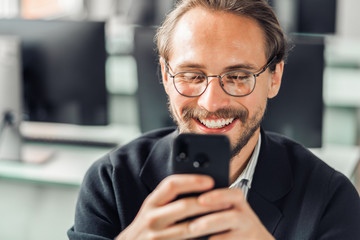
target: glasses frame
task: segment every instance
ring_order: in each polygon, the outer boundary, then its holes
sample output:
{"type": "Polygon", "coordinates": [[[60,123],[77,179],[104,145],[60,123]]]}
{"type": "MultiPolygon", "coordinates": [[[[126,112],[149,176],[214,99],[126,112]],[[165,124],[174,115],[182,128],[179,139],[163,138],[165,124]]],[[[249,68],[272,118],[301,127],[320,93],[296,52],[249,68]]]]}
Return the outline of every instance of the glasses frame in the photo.
{"type": "Polygon", "coordinates": [[[181,95],[187,97],[198,97],[202,95],[206,90],[208,86],[210,77],[215,77],[219,79],[219,83],[224,92],[229,95],[235,97],[244,97],[250,95],[254,90],[256,86],[256,79],[269,68],[276,58],[276,56],[275,56],[256,74],[252,72],[244,70],[232,71],[225,73],[221,75],[207,75],[199,72],[191,71],[182,71],[172,74],[168,71],[170,70],[173,71],[171,67],[167,61],[165,59],[165,65],[166,71],[173,80],[173,84],[177,92],[181,95]],[[229,93],[224,89],[224,85],[222,81],[223,77],[228,74],[234,73],[235,72],[245,72],[250,74],[254,76],[254,85],[250,92],[246,94],[242,95],[234,95],[229,93]],[[174,80],[175,76],[184,73],[195,73],[204,76],[206,80],[206,86],[202,92],[200,94],[192,96],[186,95],[181,93],[177,88],[174,80]]]}

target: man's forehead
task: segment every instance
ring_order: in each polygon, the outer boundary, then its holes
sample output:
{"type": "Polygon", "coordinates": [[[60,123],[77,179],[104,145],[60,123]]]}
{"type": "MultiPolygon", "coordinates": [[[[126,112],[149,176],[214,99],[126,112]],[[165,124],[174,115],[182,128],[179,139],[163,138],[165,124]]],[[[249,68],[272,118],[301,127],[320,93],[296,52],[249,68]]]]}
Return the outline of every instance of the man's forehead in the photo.
{"type": "Polygon", "coordinates": [[[255,20],[243,16],[239,16],[231,13],[211,11],[200,8],[195,8],[184,14],[175,27],[173,36],[171,40],[172,50],[170,54],[170,60],[172,57],[181,58],[180,62],[196,62],[191,60],[201,54],[208,58],[215,58],[220,57],[225,54],[229,58],[233,58],[237,64],[240,58],[248,59],[248,56],[257,55],[265,59],[265,41],[263,31],[255,20]]]}

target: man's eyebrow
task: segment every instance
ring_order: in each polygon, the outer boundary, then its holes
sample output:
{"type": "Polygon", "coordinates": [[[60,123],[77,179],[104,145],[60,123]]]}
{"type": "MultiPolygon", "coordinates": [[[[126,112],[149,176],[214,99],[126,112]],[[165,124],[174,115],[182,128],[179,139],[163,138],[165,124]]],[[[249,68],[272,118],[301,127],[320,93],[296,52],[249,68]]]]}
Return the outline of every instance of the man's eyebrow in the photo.
{"type": "Polygon", "coordinates": [[[243,63],[245,64],[238,64],[226,67],[224,70],[227,71],[241,70],[245,70],[254,71],[258,70],[259,68],[257,65],[248,63],[243,63]]]}
{"type": "MultiPolygon", "coordinates": [[[[259,68],[257,65],[248,63],[241,63],[243,64],[238,64],[225,67],[224,70],[225,71],[243,70],[254,71],[259,70],[259,68]]],[[[197,70],[206,68],[205,65],[201,64],[193,63],[183,63],[176,66],[176,69],[197,69],[197,70]]]]}
{"type": "Polygon", "coordinates": [[[184,63],[177,65],[176,68],[179,69],[204,69],[205,67],[204,65],[195,63],[184,63]]]}

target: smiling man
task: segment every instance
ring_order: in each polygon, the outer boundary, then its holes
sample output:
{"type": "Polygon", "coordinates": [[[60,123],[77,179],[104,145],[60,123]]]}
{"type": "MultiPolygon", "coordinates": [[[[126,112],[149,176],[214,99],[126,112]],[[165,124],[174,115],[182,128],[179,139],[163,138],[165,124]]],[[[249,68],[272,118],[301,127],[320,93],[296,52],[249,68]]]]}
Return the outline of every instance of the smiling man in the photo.
{"type": "Polygon", "coordinates": [[[265,132],[260,127],[268,99],[276,96],[280,88],[286,53],[286,41],[275,14],[264,0],[182,0],[169,15],[158,31],[157,38],[164,87],[169,99],[169,108],[178,129],[162,129],[148,133],[107,155],[92,166],[85,177],[78,200],[74,227],[67,232],[70,239],[192,239],[207,235],[212,239],[355,239],[360,239],[360,199],[354,187],[347,178],[318,159],[302,146],[281,136],[265,132]],[[230,165],[230,187],[223,189],[211,190],[214,184],[209,177],[198,175],[171,175],[170,164],[172,141],[178,134],[187,132],[202,134],[224,134],[230,139],[232,154],[230,165]],[[198,197],[190,197],[176,200],[180,194],[199,191],[204,193],[198,197]],[[191,220],[181,221],[202,213],[211,213],[191,220]]]}
{"type": "MultiPolygon", "coordinates": [[[[225,11],[211,11],[198,7],[186,12],[169,34],[171,38],[170,43],[171,52],[163,56],[160,52],[164,86],[170,101],[170,110],[181,132],[190,132],[204,134],[224,134],[231,140],[233,154],[231,178],[235,179],[239,173],[244,167],[258,140],[260,131],[259,127],[266,107],[267,99],[275,96],[279,90],[283,68],[282,56],[277,56],[275,52],[270,60],[266,53],[266,42],[264,33],[256,20],[246,16],[231,14],[225,11]],[[183,78],[189,78],[191,75],[192,83],[184,82],[183,78]],[[274,71],[267,71],[271,63],[274,71]],[[195,86],[193,78],[198,81],[195,86]],[[191,83],[194,87],[189,86],[191,83]]],[[[163,33],[166,29],[160,29],[159,36],[163,33]]],[[[285,47],[284,39],[280,44],[285,47]]]]}

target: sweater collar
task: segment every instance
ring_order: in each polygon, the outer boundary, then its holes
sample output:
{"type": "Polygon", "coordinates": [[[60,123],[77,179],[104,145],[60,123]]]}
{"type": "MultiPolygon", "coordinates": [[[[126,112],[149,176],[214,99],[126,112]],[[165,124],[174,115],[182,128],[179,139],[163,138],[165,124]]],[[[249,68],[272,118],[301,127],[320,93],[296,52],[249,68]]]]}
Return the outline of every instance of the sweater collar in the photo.
{"type": "Polygon", "coordinates": [[[159,183],[165,178],[171,174],[171,163],[172,147],[174,139],[179,135],[178,129],[174,131],[160,139],[152,148],[150,152],[140,173],[140,177],[145,185],[147,186],[150,192],[154,190],[159,183]]]}

